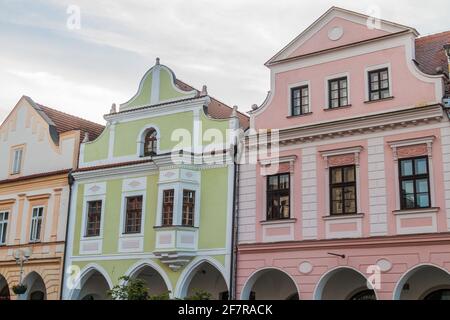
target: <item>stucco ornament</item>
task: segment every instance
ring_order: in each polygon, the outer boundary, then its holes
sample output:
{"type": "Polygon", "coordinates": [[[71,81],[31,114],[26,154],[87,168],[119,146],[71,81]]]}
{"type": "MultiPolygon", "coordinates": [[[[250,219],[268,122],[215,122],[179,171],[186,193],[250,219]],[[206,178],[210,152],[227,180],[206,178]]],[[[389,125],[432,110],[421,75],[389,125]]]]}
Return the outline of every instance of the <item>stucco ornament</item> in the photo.
{"type": "Polygon", "coordinates": [[[299,265],[299,269],[300,273],[304,274],[308,274],[312,272],[313,268],[313,266],[310,262],[306,261],[304,262],[303,262],[299,265]]]}
{"type": "Polygon", "coordinates": [[[390,270],[392,268],[392,264],[389,260],[385,259],[381,259],[376,262],[377,266],[379,267],[382,272],[386,272],[390,270]]]}
{"type": "Polygon", "coordinates": [[[332,28],[331,28],[328,33],[328,38],[333,41],[337,41],[338,40],[342,37],[344,33],[344,29],[340,26],[336,26],[332,28]]]}

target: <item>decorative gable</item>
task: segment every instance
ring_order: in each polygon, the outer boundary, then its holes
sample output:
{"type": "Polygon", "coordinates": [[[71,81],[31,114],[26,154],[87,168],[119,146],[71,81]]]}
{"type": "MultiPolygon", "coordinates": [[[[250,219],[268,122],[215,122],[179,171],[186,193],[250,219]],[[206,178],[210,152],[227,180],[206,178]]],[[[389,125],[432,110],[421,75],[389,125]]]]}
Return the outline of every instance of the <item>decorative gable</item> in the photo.
{"type": "Polygon", "coordinates": [[[414,29],[394,23],[383,20],[377,20],[372,17],[358,13],[335,7],[332,7],[309,27],[265,64],[268,65],[279,61],[329,49],[335,48],[392,34],[409,30],[417,33],[414,29]]]}
{"type": "Polygon", "coordinates": [[[140,83],[138,91],[134,97],[127,102],[120,105],[120,111],[124,111],[141,107],[161,104],[169,102],[197,97],[197,90],[185,91],[181,90],[176,84],[176,77],[172,70],[165,66],[160,64],[159,58],[157,58],[155,66],[146,72],[140,83]]]}

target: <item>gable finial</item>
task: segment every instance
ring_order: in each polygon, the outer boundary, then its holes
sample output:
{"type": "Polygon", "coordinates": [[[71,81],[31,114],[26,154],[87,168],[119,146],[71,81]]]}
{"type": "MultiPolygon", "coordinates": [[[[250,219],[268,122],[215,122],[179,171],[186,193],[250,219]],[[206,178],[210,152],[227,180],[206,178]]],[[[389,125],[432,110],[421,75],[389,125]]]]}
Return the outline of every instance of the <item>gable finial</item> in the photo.
{"type": "Polygon", "coordinates": [[[238,106],[236,105],[234,105],[233,108],[231,115],[231,117],[237,117],[238,106]]]}
{"type": "Polygon", "coordinates": [[[110,114],[114,114],[117,113],[117,108],[116,103],[113,103],[110,110],[110,114]]]}
{"type": "Polygon", "coordinates": [[[85,132],[85,137],[84,135],[83,143],[85,143],[89,142],[89,133],[87,132],[85,132]]]}
{"type": "Polygon", "coordinates": [[[160,65],[160,58],[158,57],[157,56],[155,65],[160,65]]]}
{"type": "Polygon", "coordinates": [[[258,109],[258,105],[257,104],[253,104],[251,107],[252,110],[257,110],[258,109]]]}
{"type": "Polygon", "coordinates": [[[201,93],[202,96],[204,96],[208,95],[207,86],[205,85],[203,85],[201,93]]]}

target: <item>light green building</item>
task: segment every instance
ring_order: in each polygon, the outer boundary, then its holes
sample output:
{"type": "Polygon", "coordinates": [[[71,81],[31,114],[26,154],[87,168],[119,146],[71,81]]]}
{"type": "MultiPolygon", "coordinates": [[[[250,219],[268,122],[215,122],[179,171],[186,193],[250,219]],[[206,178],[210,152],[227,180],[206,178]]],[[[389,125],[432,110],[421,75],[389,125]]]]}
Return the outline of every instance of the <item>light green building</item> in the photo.
{"type": "Polygon", "coordinates": [[[73,173],[74,182],[72,189],[65,268],[66,274],[63,294],[65,299],[107,299],[107,292],[124,275],[145,280],[151,295],[171,292],[172,297],[184,298],[199,289],[211,293],[214,299],[227,298],[232,260],[232,244],[234,165],[232,159],[236,129],[248,127],[248,118],[210,97],[204,86],[201,92],[176,79],[174,73],[157,59],[156,64],[142,77],[137,94],[117,109],[114,104],[106,118],[107,125],[103,133],[93,142],[87,136],[80,147],[79,170],[73,173]]]}

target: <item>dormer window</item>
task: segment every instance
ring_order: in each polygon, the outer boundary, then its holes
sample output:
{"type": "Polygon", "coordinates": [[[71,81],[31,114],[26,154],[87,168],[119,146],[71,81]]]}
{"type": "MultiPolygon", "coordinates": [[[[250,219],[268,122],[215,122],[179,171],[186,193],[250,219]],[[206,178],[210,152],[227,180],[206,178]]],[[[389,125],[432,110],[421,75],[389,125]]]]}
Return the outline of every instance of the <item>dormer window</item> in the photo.
{"type": "Polygon", "coordinates": [[[148,156],[153,156],[157,154],[157,131],[153,128],[152,128],[147,131],[146,131],[144,139],[144,149],[143,156],[147,157],[148,156]]]}

